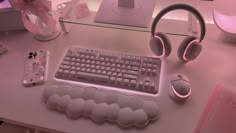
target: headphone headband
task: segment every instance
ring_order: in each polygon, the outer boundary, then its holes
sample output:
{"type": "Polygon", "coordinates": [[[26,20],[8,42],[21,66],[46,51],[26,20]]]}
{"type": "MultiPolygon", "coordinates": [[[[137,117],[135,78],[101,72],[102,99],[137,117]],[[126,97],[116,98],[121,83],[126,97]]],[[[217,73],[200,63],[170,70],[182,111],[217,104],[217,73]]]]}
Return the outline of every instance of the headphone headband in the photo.
{"type": "Polygon", "coordinates": [[[152,25],[151,30],[151,34],[153,38],[155,34],[155,32],[156,26],[160,19],[167,13],[174,10],[181,9],[188,11],[194,14],[198,20],[200,24],[201,32],[200,38],[200,42],[204,39],[206,31],[205,22],[200,12],[193,7],[185,4],[175,4],[170,6],[169,6],[160,11],[154,19],[152,25]]]}

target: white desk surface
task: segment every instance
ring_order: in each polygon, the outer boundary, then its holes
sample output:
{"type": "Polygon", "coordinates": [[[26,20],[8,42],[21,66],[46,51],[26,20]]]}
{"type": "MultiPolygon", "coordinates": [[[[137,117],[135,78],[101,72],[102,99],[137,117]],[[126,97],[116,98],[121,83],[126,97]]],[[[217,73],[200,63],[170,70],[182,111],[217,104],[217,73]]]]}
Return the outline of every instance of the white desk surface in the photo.
{"type": "Polygon", "coordinates": [[[29,32],[15,32],[7,34],[0,33],[0,41],[10,50],[0,57],[0,119],[9,122],[21,125],[49,131],[54,131],[76,133],[82,132],[85,133],[106,133],[137,133],[141,132],[150,133],[192,133],[197,123],[210,94],[213,88],[219,83],[223,83],[235,84],[236,74],[235,72],[236,64],[235,58],[236,54],[236,46],[223,43],[218,38],[220,32],[215,25],[207,25],[207,31],[206,38],[202,41],[203,50],[199,57],[195,60],[186,64],[181,64],[176,55],[177,48],[184,37],[182,36],[169,36],[173,45],[173,51],[168,59],[163,59],[163,65],[161,82],[160,87],[160,93],[157,95],[147,95],[139,93],[144,99],[155,101],[160,107],[161,111],[161,117],[157,120],[153,121],[143,128],[122,128],[116,124],[106,122],[98,124],[87,118],[82,117],[74,120],[72,120],[64,114],[48,110],[44,103],[41,100],[41,94],[46,85],[53,81],[55,72],[66,50],[72,45],[76,45],[79,47],[98,48],[102,49],[141,55],[146,55],[153,56],[149,48],[149,42],[150,34],[146,33],[111,29],[78,25],[75,25],[69,34],[63,34],[55,40],[47,42],[40,42],[34,39],[29,32]],[[50,54],[48,73],[48,80],[45,85],[28,88],[22,87],[22,80],[26,53],[30,51],[48,49],[50,54]],[[192,91],[192,95],[184,105],[177,104],[171,100],[168,94],[168,76],[177,72],[182,73],[188,76],[191,81],[192,91]]]}

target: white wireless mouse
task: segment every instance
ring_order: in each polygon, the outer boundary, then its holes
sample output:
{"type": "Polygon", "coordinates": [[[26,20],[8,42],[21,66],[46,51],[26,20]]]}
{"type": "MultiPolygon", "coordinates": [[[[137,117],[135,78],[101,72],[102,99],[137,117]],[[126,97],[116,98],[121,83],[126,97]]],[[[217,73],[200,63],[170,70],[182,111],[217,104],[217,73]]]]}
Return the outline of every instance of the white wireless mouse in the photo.
{"type": "Polygon", "coordinates": [[[169,94],[172,99],[176,101],[182,102],[186,100],[190,95],[191,94],[191,90],[190,81],[188,77],[183,74],[182,74],[176,73],[178,74],[173,74],[170,78],[170,83],[169,94]]]}

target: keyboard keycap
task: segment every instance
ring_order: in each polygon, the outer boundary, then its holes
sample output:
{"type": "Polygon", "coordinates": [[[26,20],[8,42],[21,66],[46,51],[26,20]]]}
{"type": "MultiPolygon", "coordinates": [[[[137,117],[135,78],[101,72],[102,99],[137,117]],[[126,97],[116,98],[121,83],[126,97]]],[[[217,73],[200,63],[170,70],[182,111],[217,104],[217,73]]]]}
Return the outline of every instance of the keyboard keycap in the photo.
{"type": "Polygon", "coordinates": [[[109,76],[97,74],[84,72],[78,72],[76,73],[78,77],[85,78],[90,78],[98,80],[108,80],[109,78],[109,76]]]}

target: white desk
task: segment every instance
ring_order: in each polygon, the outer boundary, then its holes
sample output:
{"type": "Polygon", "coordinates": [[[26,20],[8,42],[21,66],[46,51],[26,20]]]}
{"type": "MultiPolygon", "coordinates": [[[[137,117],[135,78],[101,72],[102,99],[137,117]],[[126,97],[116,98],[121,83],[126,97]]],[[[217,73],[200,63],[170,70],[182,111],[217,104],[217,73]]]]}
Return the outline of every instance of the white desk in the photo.
{"type": "Polygon", "coordinates": [[[141,132],[150,133],[156,132],[169,133],[189,133],[193,132],[205,105],[212,90],[217,83],[226,82],[231,84],[235,84],[236,75],[235,72],[236,64],[234,56],[235,56],[236,46],[225,44],[218,40],[218,36],[220,32],[214,25],[207,25],[207,34],[205,40],[203,40],[203,50],[199,57],[195,60],[186,64],[180,64],[176,54],[177,48],[184,37],[182,36],[169,36],[173,45],[173,51],[169,57],[163,60],[163,65],[160,92],[158,95],[147,95],[139,93],[144,99],[155,101],[160,107],[161,111],[161,117],[157,120],[153,121],[143,128],[120,128],[117,124],[105,122],[100,124],[96,123],[89,119],[83,117],[75,120],[72,120],[61,113],[50,111],[41,100],[41,94],[46,85],[54,81],[54,74],[66,50],[72,45],[78,45],[79,47],[98,48],[109,50],[113,50],[127,53],[152,56],[149,47],[149,42],[150,34],[146,33],[94,27],[75,25],[69,34],[63,34],[55,40],[48,42],[40,42],[34,39],[30,33],[26,32],[15,32],[7,34],[0,34],[0,39],[10,51],[0,57],[0,119],[7,122],[43,130],[46,131],[52,131],[76,133],[82,132],[85,133],[105,133],[103,132],[111,133],[137,133],[141,132]],[[48,80],[45,85],[28,88],[22,87],[22,81],[25,59],[24,57],[28,51],[36,50],[49,49],[50,55],[48,73],[48,80]],[[192,95],[184,105],[179,105],[172,101],[168,94],[168,76],[177,72],[184,73],[190,78],[192,87],[192,95]]]}

